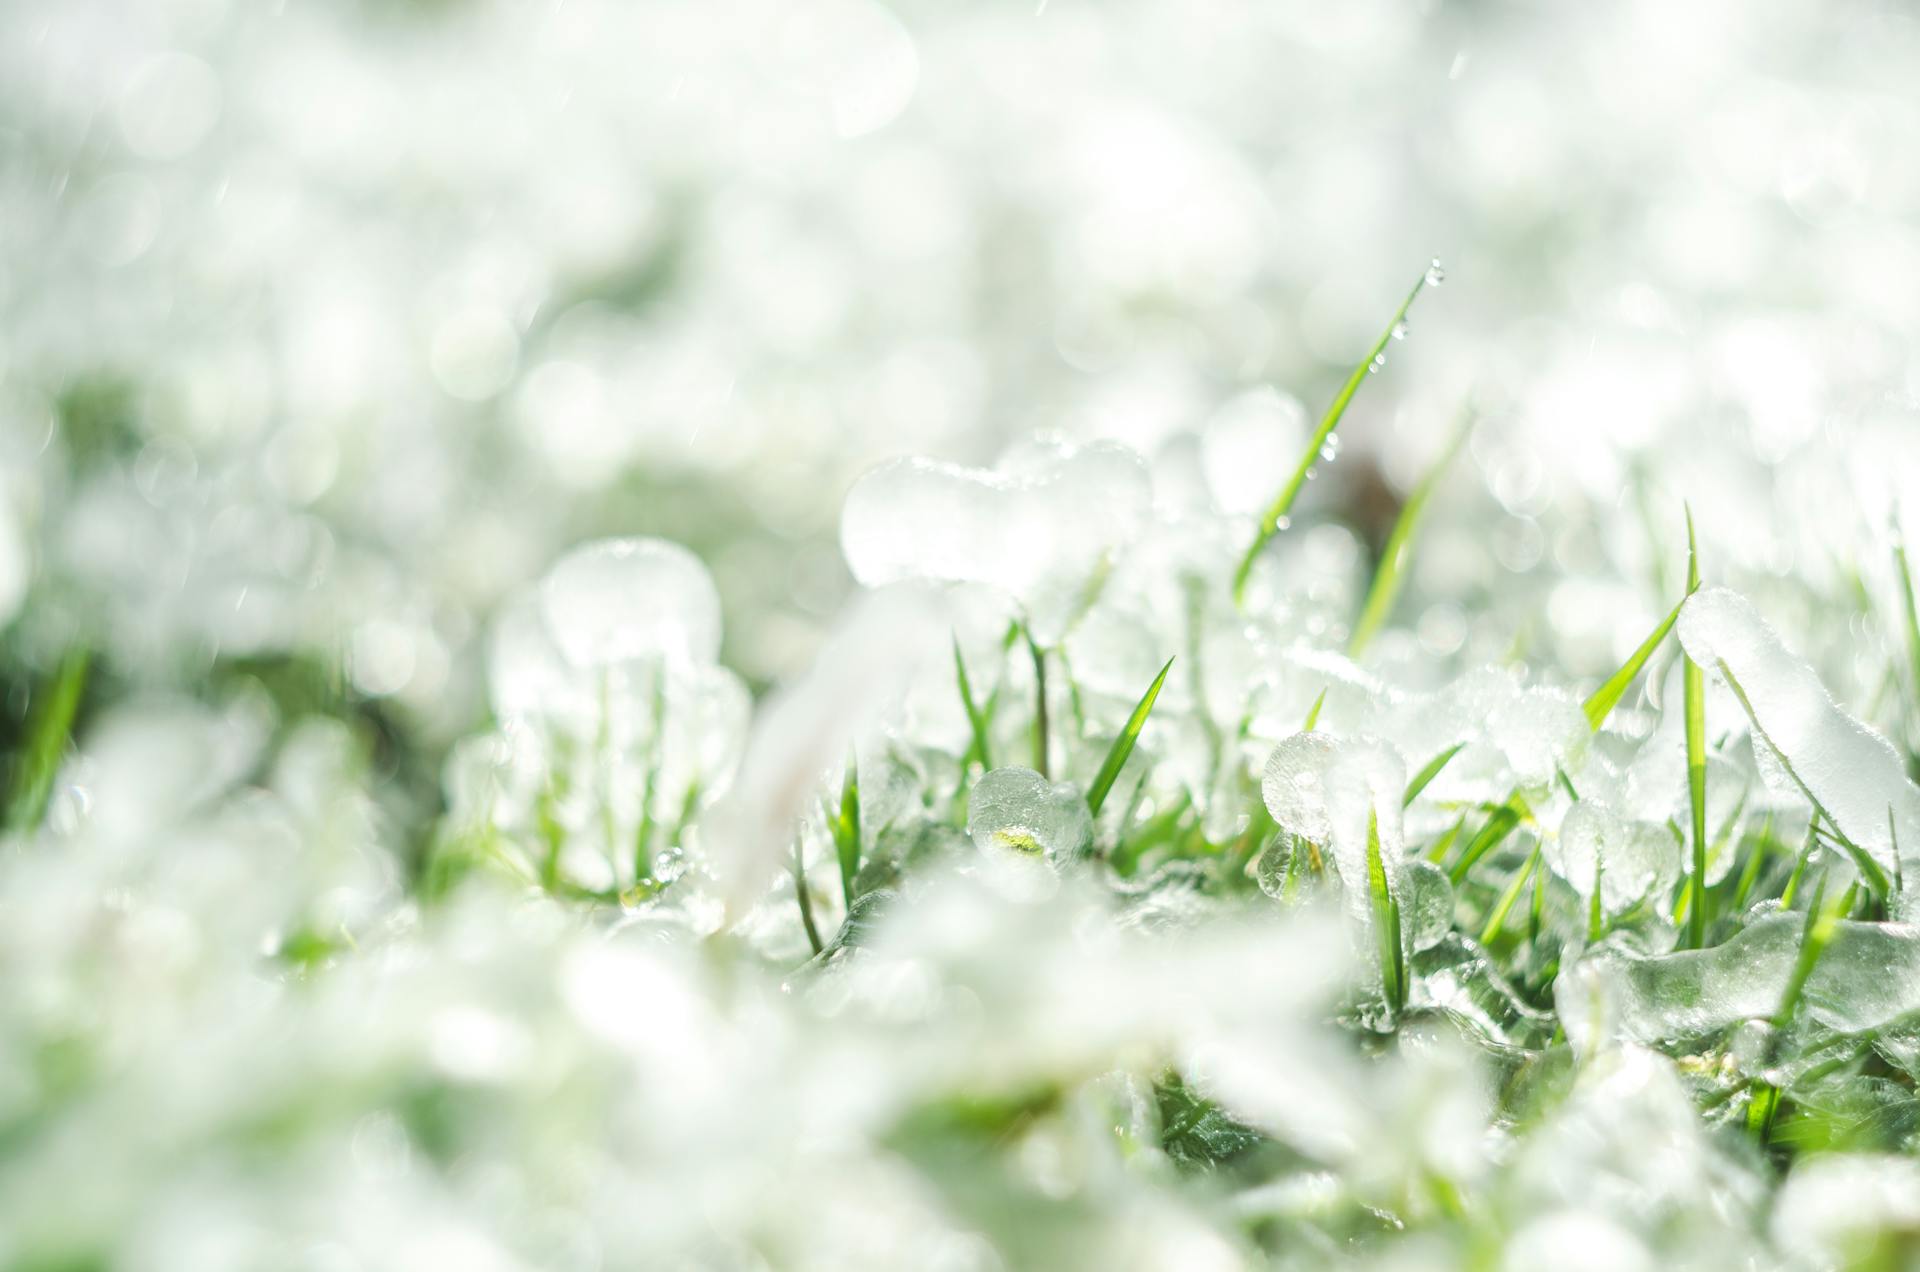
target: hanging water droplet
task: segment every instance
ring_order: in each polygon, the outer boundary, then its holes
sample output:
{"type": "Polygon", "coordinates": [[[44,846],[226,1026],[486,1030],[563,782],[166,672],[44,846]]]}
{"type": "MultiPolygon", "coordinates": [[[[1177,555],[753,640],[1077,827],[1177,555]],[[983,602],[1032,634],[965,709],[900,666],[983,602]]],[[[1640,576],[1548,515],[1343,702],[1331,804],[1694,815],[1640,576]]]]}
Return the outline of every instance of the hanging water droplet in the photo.
{"type": "Polygon", "coordinates": [[[1405,320],[1395,321],[1390,331],[1390,338],[1394,340],[1404,340],[1408,333],[1408,324],[1405,320]]]}
{"type": "Polygon", "coordinates": [[[1376,373],[1385,365],[1387,360],[1384,351],[1373,357],[1369,363],[1368,368],[1369,373],[1376,373]]]}
{"type": "Polygon", "coordinates": [[[1445,281],[1445,271],[1438,257],[1432,259],[1425,276],[1426,285],[1430,287],[1437,287],[1445,281]]]}
{"type": "Polygon", "coordinates": [[[1291,522],[1290,517],[1282,516],[1276,520],[1275,525],[1276,530],[1284,531],[1290,528],[1291,522]]]}
{"type": "Polygon", "coordinates": [[[1323,461],[1330,462],[1337,458],[1340,448],[1340,443],[1338,435],[1329,437],[1322,446],[1319,452],[1319,456],[1323,461]]]}

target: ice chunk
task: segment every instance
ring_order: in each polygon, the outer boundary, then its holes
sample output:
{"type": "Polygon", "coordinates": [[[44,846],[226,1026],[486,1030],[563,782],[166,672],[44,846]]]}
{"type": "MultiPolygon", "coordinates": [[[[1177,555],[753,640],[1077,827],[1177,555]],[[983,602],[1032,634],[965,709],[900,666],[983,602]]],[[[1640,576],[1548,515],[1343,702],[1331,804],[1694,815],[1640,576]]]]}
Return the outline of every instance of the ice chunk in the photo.
{"type": "Polygon", "coordinates": [[[1330,849],[1349,913],[1364,930],[1372,931],[1373,911],[1368,882],[1369,837],[1376,835],[1389,894],[1400,903],[1403,941],[1412,908],[1407,890],[1401,798],[1406,782],[1405,768],[1392,748],[1375,738],[1337,739],[1320,732],[1301,732],[1280,742],[1272,752],[1263,775],[1262,792],[1268,808],[1281,829],[1330,849]]]}
{"type": "Polygon", "coordinates": [[[1804,1267],[1872,1266],[1866,1257],[1878,1250],[1889,1255],[1889,1265],[1896,1261],[1893,1252],[1906,1246],[1887,1244],[1892,1233],[1910,1234],[1920,1227],[1920,1164],[1907,1157],[1867,1154],[1837,1154],[1803,1157],[1781,1189],[1772,1217],[1772,1233],[1781,1250],[1804,1267]]]}
{"type": "MultiPolygon", "coordinates": [[[[1747,1019],[1772,1017],[1778,1011],[1797,960],[1806,915],[1781,911],[1758,919],[1721,946],[1641,959],[1608,952],[1583,965],[1583,976],[1559,987],[1558,997],[1576,991],[1576,982],[1594,975],[1610,996],[1617,1029],[1626,1037],[1643,1042],[1689,1039],[1712,1034],[1747,1019]]],[[[1803,1009],[1816,1021],[1841,1032],[1855,1033],[1877,1028],[1920,1007],[1920,929],[1903,924],[1838,921],[1802,992],[1803,1009]]],[[[1587,1017],[1562,1001],[1560,1014],[1570,1025],[1587,1017]]]]}
{"type": "Polygon", "coordinates": [[[1704,668],[1723,677],[1745,706],[1761,745],[1770,748],[1786,773],[1839,829],[1890,878],[1903,873],[1895,858],[1893,836],[1897,831],[1906,858],[1920,852],[1920,790],[1908,780],[1892,745],[1845,712],[1829,695],[1811,667],[1792,655],[1744,597],[1723,587],[1697,592],[1684,606],[1677,628],[1688,655],[1704,668]]]}
{"type": "Polygon", "coordinates": [[[1099,443],[1076,449],[1057,444],[1032,444],[1007,456],[998,470],[971,469],[915,458],[887,462],[863,476],[849,492],[842,515],[841,542],[849,567],[860,582],[872,586],[910,579],[987,583],[1004,589],[1023,603],[1043,644],[1057,641],[1101,559],[1132,536],[1150,507],[1151,489],[1145,465],[1135,453],[1113,444],[1099,443]]]}
{"type": "Polygon", "coordinates": [[[1083,854],[1092,842],[1092,819],[1085,799],[1071,783],[1052,783],[1034,770],[1008,766],[985,774],[971,789],[968,806],[968,832],[983,851],[1045,857],[1058,865],[1083,854]]]}
{"type": "Polygon", "coordinates": [[[594,668],[647,657],[679,662],[714,663],[721,640],[720,600],[710,575],[698,558],[681,546],[653,537],[605,539],[584,544],[565,554],[546,575],[540,587],[541,610],[549,634],[562,655],[576,668],[594,668]]]}
{"type": "Polygon", "coordinates": [[[1454,916],[1454,900],[1452,886],[1445,871],[1429,861],[1415,860],[1406,865],[1407,902],[1406,907],[1410,949],[1416,952],[1426,950],[1438,944],[1451,933],[1454,916]]]}
{"type": "Polygon", "coordinates": [[[1589,799],[1576,803],[1562,821],[1558,836],[1548,839],[1543,851],[1548,864],[1580,894],[1583,904],[1590,902],[1597,876],[1603,910],[1610,915],[1622,914],[1649,895],[1677,881],[1681,868],[1678,844],[1667,827],[1618,817],[1589,799]]]}

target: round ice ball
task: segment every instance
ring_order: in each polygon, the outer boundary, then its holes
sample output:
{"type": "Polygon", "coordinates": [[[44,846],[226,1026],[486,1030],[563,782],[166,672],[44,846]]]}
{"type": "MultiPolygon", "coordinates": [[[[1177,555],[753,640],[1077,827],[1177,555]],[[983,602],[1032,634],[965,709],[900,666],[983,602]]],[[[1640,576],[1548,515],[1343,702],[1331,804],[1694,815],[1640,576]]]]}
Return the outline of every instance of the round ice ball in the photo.
{"type": "Polygon", "coordinates": [[[1009,767],[986,773],[974,786],[969,797],[968,833],[983,851],[1007,852],[1025,856],[1043,856],[1060,864],[1084,853],[1091,844],[1093,825],[1088,805],[1078,789],[1069,783],[1052,783],[1032,769],[1009,767]]]}
{"type": "Polygon", "coordinates": [[[552,639],[566,660],[577,668],[591,668],[654,656],[673,662],[711,663],[717,659],[721,636],[720,600],[709,572],[697,557],[677,544],[651,537],[601,539],[576,547],[554,564],[540,586],[540,610],[552,639]]]}

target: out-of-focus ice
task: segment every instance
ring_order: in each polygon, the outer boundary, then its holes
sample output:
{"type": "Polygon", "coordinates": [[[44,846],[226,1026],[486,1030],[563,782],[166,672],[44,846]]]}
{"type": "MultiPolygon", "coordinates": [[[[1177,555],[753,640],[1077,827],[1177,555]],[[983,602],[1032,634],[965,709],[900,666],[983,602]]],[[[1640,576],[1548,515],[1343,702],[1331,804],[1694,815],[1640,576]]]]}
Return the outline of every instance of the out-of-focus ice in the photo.
{"type": "Polygon", "coordinates": [[[968,831],[982,851],[1044,856],[1054,864],[1064,864],[1082,855],[1091,844],[1093,825],[1086,799],[1073,783],[1054,783],[1029,768],[1006,767],[985,774],[974,785],[968,795],[968,831]]]}
{"type": "Polygon", "coordinates": [[[872,587],[912,578],[983,583],[1004,589],[1021,603],[1036,639],[1049,647],[1064,635],[1067,622],[1091,597],[1085,594],[1097,568],[1139,529],[1152,497],[1144,463],[1132,451],[1106,442],[1077,447],[1048,442],[1027,444],[1010,450],[995,470],[968,469],[918,458],[891,461],[864,475],[848,494],[841,520],[841,546],[855,578],[872,587]]]}
{"type": "Polygon", "coordinates": [[[1722,587],[1695,593],[1683,607],[1677,629],[1689,656],[1707,670],[1726,679],[1747,710],[1760,747],[1770,750],[1789,779],[1824,811],[1844,836],[1876,862],[1890,879],[1900,875],[1920,882],[1920,871],[1903,868],[1920,860],[1920,790],[1910,782],[1892,745],[1841,709],[1810,666],[1792,655],[1744,596],[1722,587]],[[1895,862],[1895,835],[1903,862],[1895,862]]]}
{"type": "Polygon", "coordinates": [[[1651,895],[1657,895],[1680,877],[1681,865],[1678,843],[1664,824],[1651,824],[1615,815],[1590,799],[1576,802],[1562,820],[1557,836],[1550,836],[1543,847],[1547,863],[1587,902],[1598,884],[1603,912],[1609,915],[1620,915],[1651,895]]]}
{"type": "Polygon", "coordinates": [[[590,668],[654,657],[676,662],[712,663],[718,655],[721,635],[720,602],[710,575],[702,562],[682,546],[652,537],[601,539],[573,549],[556,562],[540,583],[540,607],[549,634],[562,654],[576,667],[590,668]]]}

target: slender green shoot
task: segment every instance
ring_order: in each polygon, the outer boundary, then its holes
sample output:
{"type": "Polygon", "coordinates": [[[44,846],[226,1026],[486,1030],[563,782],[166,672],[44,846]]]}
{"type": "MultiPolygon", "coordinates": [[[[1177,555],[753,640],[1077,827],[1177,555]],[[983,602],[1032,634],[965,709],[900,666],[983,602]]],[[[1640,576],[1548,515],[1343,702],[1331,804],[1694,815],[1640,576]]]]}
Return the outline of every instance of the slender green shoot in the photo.
{"type": "Polygon", "coordinates": [[[813,913],[811,896],[806,878],[802,845],[796,839],[791,858],[790,867],[794,882],[796,899],[806,938],[813,954],[817,956],[822,953],[824,947],[813,913]]]}
{"type": "Polygon", "coordinates": [[[1315,700],[1305,718],[1302,728],[1302,732],[1312,732],[1316,727],[1330,687],[1323,688],[1315,700]]]}
{"type": "Polygon", "coordinates": [[[1840,918],[1850,910],[1857,894],[1857,884],[1851,885],[1833,906],[1824,905],[1825,879],[1823,875],[1810,902],[1803,927],[1801,944],[1794,968],[1772,1021],[1775,1030],[1785,1029],[1818,961],[1831,941],[1840,918]]]}
{"type": "Polygon", "coordinates": [[[1090,811],[1097,816],[1111,789],[1135,747],[1139,736],[1167,677],[1174,660],[1170,656],[1129,716],[1122,730],[1112,743],[1088,790],[1087,801],[1090,811]]]}
{"type": "Polygon", "coordinates": [[[1903,538],[1896,528],[1893,544],[1896,577],[1900,587],[1904,623],[1908,645],[1911,700],[1920,706],[1920,605],[1917,605],[1915,587],[1903,538]]]}
{"type": "Polygon", "coordinates": [[[84,649],[73,649],[65,655],[42,691],[28,719],[24,740],[14,759],[5,817],[6,830],[20,832],[37,828],[46,813],[57,772],[69,741],[91,667],[91,655],[84,649]]]}
{"type": "Polygon", "coordinates": [[[1441,281],[1437,260],[1419,278],[1369,352],[1354,369],[1320,421],[1296,469],[1263,514],[1254,539],[1236,569],[1232,588],[1236,605],[1244,604],[1246,583],[1256,560],[1271,539],[1288,524],[1289,511],[1311,472],[1325,450],[1349,404],[1368,375],[1382,365],[1388,344],[1405,330],[1404,321],[1414,301],[1425,288],[1441,281]]]}
{"type": "Polygon", "coordinates": [[[971,731],[971,746],[962,759],[963,768],[976,757],[984,770],[992,770],[992,765],[987,718],[975,699],[961,647],[956,636],[953,640],[953,653],[958,689],[971,731]]]}
{"type": "Polygon", "coordinates": [[[1498,899],[1478,939],[1482,945],[1489,945],[1499,936],[1509,915],[1542,859],[1542,849],[1537,845],[1522,867],[1513,877],[1498,899]]]}
{"type": "MultiPolygon", "coordinates": [[[[1687,947],[1697,949],[1704,945],[1707,920],[1706,881],[1708,847],[1706,821],[1706,774],[1704,702],[1704,679],[1702,669],[1684,652],[1683,689],[1688,783],[1692,832],[1692,850],[1687,938],[1687,947]]],[[[1691,513],[1688,507],[1686,515],[1688,538],[1688,564],[1687,595],[1692,596],[1700,586],[1697,545],[1691,513]]]]}
{"type": "Polygon", "coordinates": [[[1378,830],[1377,810],[1370,809],[1367,844],[1367,873],[1373,920],[1378,934],[1383,986],[1389,1006],[1397,1014],[1405,1006],[1405,960],[1399,920],[1399,906],[1389,887],[1378,830]]]}
{"type": "Polygon", "coordinates": [[[1403,809],[1411,804],[1465,746],[1465,742],[1460,742],[1440,752],[1417,772],[1410,781],[1403,795],[1403,809]]]}
{"type": "Polygon", "coordinates": [[[1753,846],[1736,886],[1731,902],[1732,909],[1736,912],[1744,908],[1757,882],[1760,871],[1770,856],[1774,842],[1771,835],[1773,816],[1772,811],[1768,811],[1753,842],[1753,846]]]}
{"type": "Polygon", "coordinates": [[[1592,730],[1598,731],[1650,658],[1673,629],[1685,600],[1675,606],[1638,647],[1624,664],[1584,702],[1583,708],[1592,730]]]}
{"type": "Polygon", "coordinates": [[[836,851],[844,903],[850,907],[854,897],[854,881],[859,868],[861,853],[861,829],[860,796],[856,753],[850,752],[847,758],[838,809],[829,820],[830,828],[836,851]]]}
{"type": "Polygon", "coordinates": [[[1049,753],[1049,720],[1046,661],[1044,653],[1032,638],[1031,633],[1023,627],[1022,634],[1031,658],[1035,680],[1035,712],[1032,736],[1033,746],[1033,768],[1043,776],[1050,776],[1049,753]]]}
{"type": "Polygon", "coordinates": [[[1348,656],[1358,660],[1390,616],[1412,557],[1413,541],[1423,519],[1430,496],[1471,431],[1474,415],[1470,404],[1462,409],[1459,421],[1444,448],[1407,497],[1387,540],[1348,645],[1348,656]]]}
{"type": "Polygon", "coordinates": [[[1517,793],[1495,810],[1481,829],[1468,844],[1450,871],[1450,879],[1457,885],[1465,879],[1471,868],[1507,838],[1520,823],[1527,808],[1517,793]]]}

